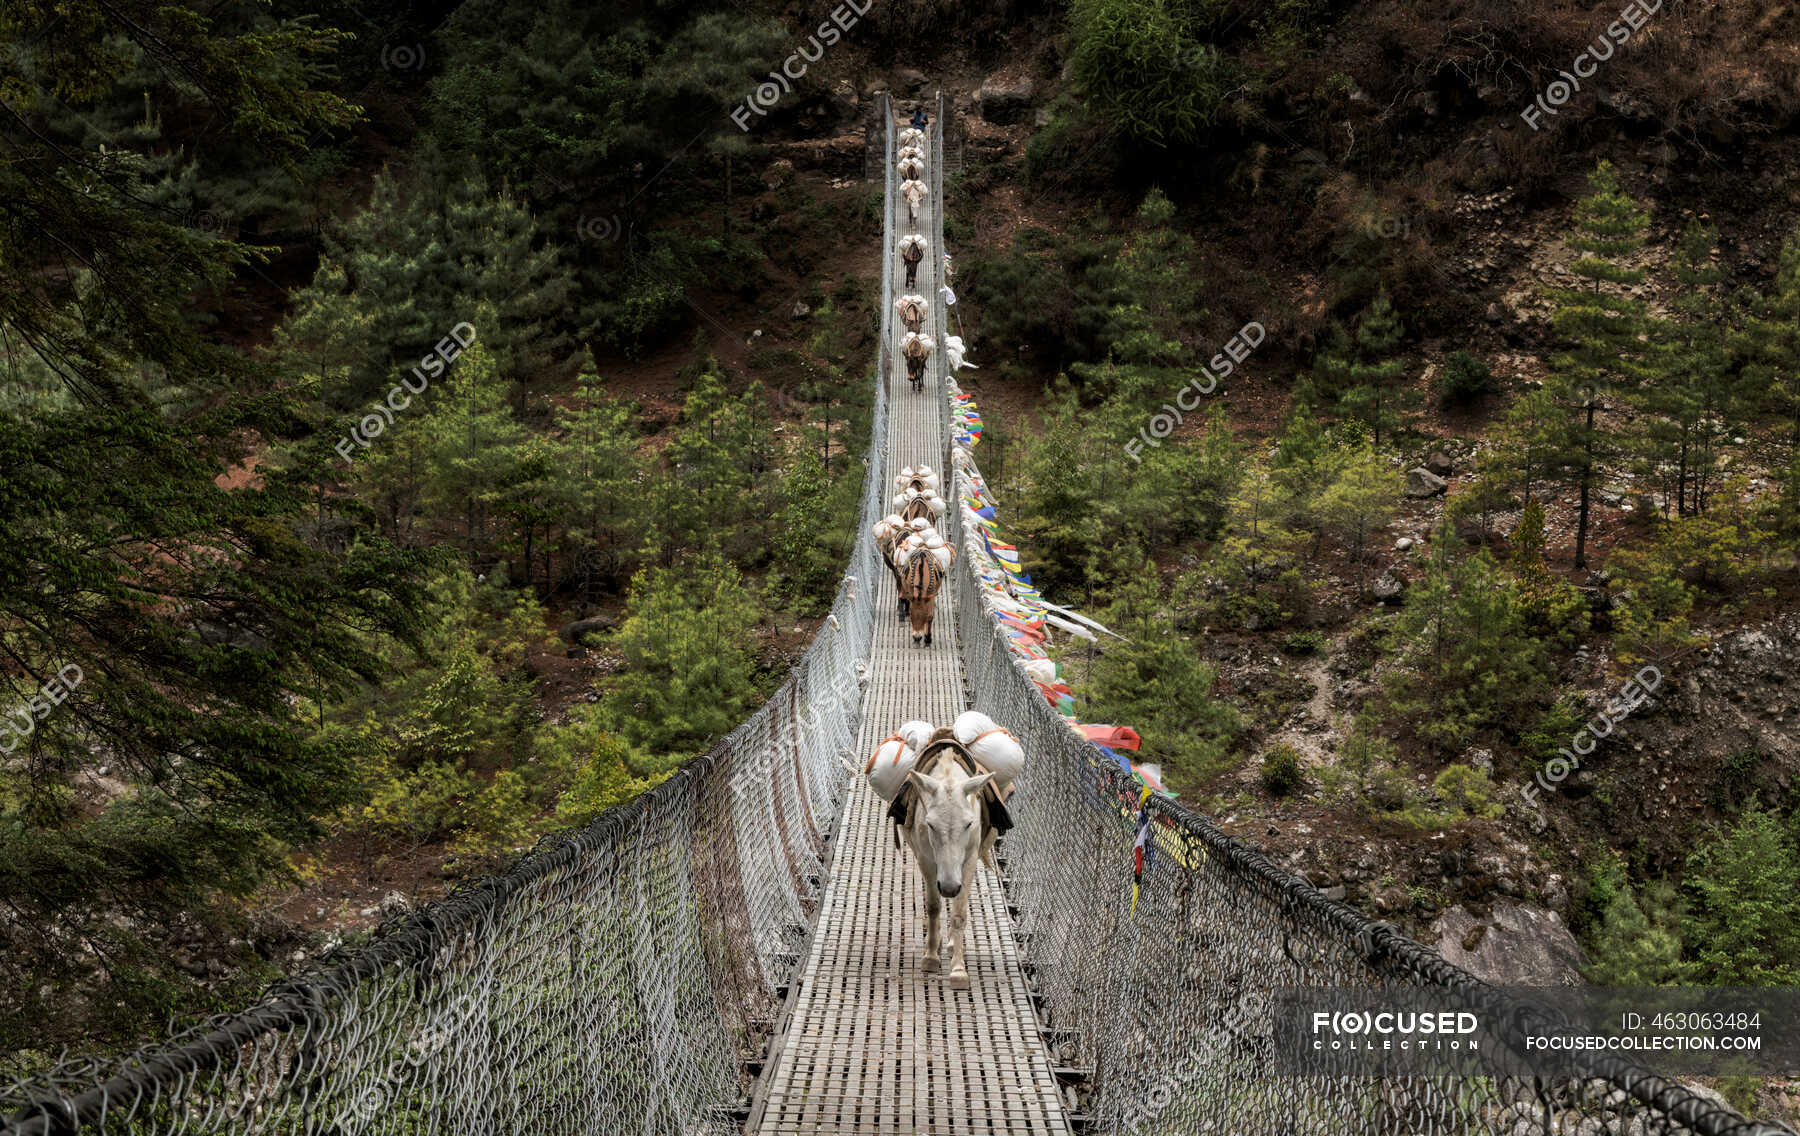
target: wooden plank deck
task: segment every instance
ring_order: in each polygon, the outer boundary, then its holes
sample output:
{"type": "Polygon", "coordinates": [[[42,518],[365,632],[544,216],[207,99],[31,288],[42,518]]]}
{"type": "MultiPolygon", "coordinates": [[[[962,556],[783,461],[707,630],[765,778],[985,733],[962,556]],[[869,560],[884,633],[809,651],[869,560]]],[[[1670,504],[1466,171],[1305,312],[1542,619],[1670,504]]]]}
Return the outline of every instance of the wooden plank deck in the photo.
{"type": "MultiPolygon", "coordinates": [[[[817,1133],[895,1134],[1070,1133],[1070,1129],[1017,955],[1000,883],[983,868],[971,897],[966,945],[971,990],[952,991],[945,973],[926,975],[921,967],[924,943],[923,892],[910,850],[897,849],[883,803],[859,777],[848,797],[812,943],[752,1120],[752,1132],[777,1136],[817,1133]]],[[[918,717],[946,726],[966,707],[950,588],[939,596],[932,647],[914,649],[898,610],[892,579],[884,575],[877,581],[877,623],[858,754],[861,760],[903,721],[918,717]]],[[[945,446],[940,415],[942,344],[934,354],[925,391],[911,392],[896,347],[903,328],[895,320],[886,482],[904,465],[940,465],[945,446]]],[[[936,194],[921,207],[916,227],[933,241],[917,290],[940,304],[941,235],[936,194]]],[[[903,200],[893,202],[897,236],[913,230],[903,200]]]]}

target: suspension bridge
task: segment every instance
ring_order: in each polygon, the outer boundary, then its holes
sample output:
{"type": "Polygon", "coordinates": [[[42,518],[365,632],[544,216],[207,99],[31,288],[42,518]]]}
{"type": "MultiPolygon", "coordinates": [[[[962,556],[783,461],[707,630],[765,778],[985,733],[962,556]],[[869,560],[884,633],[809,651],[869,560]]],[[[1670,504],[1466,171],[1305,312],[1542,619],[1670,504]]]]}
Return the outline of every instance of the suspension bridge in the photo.
{"type": "Polygon", "coordinates": [[[1149,802],[1157,855],[1132,905],[1135,785],[1119,766],[1072,732],[1013,660],[965,556],[958,556],[931,648],[914,648],[896,617],[894,588],[870,536],[895,469],[924,463],[957,475],[944,528],[959,548],[965,455],[952,462],[943,294],[945,101],[940,94],[929,130],[928,195],[914,218],[896,190],[894,109],[884,96],[875,130],[886,181],[880,342],[872,433],[857,541],[830,613],[798,667],[765,706],[712,749],[643,797],[542,843],[511,869],[385,925],[371,942],[270,987],[257,1003],[122,1057],[66,1060],[44,1075],[0,1088],[0,1133],[540,1134],[1067,1133],[1690,1133],[1774,1136],[1711,1098],[1625,1062],[1598,1058],[1581,1078],[1417,1076],[1396,1078],[1275,1076],[1269,1053],[1268,994],[1289,986],[1440,987],[1507,1013],[1500,996],[1420,945],[1322,894],[1171,800],[1149,802]],[[1030,757],[994,874],[982,870],[970,906],[968,991],[922,971],[922,888],[867,785],[845,771],[906,718],[946,724],[972,704],[1012,729],[1030,757]],[[924,393],[909,391],[899,370],[895,241],[915,230],[933,242],[920,276],[935,342],[924,393]]]}

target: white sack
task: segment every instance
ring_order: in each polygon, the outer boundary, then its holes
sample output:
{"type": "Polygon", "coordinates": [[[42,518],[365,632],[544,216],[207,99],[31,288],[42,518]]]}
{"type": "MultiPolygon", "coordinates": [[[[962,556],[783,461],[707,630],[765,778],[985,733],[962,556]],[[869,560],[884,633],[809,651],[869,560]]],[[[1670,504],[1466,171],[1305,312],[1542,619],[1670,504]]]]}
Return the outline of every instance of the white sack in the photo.
{"type": "Polygon", "coordinates": [[[884,800],[891,801],[904,783],[907,775],[915,767],[918,751],[897,736],[883,741],[870,758],[864,771],[872,790],[884,800]]]}
{"type": "Polygon", "coordinates": [[[978,762],[994,773],[996,784],[1003,790],[1010,785],[1024,772],[1025,752],[1011,734],[998,727],[988,715],[979,711],[966,711],[957,718],[953,728],[957,738],[978,762]]]}

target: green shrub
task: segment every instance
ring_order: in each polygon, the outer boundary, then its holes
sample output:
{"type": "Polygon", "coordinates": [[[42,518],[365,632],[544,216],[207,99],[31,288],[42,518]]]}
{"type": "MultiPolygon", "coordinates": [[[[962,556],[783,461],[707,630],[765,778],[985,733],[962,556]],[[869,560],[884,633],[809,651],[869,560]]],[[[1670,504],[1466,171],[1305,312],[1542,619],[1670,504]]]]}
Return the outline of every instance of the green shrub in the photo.
{"type": "Polygon", "coordinates": [[[1264,757],[1261,764],[1261,780],[1264,788],[1273,795],[1278,797],[1289,795],[1303,783],[1303,774],[1298,754],[1291,745],[1283,743],[1270,750],[1264,757]]]}
{"type": "Polygon", "coordinates": [[[1389,814],[1402,813],[1411,804],[1414,793],[1413,783],[1399,769],[1383,768],[1374,771],[1367,781],[1366,803],[1379,813],[1389,814]]]}
{"type": "Polygon", "coordinates": [[[1322,632],[1314,630],[1292,632],[1283,639],[1283,648],[1288,654],[1300,656],[1313,654],[1322,649],[1326,641],[1326,637],[1322,632]]]}
{"type": "Polygon", "coordinates": [[[1446,767],[1433,781],[1433,792],[1444,800],[1449,812],[1463,816],[1496,819],[1503,813],[1503,805],[1494,800],[1495,788],[1487,773],[1467,765],[1456,763],[1446,767]]]}
{"type": "Polygon", "coordinates": [[[1467,404],[1496,389],[1491,369],[1485,361],[1465,351],[1458,350],[1448,357],[1438,383],[1440,403],[1445,406],[1467,404]]]}
{"type": "Polygon", "coordinates": [[[1074,79],[1093,104],[1131,139],[1163,147],[1192,145],[1200,141],[1223,107],[1230,71],[1229,61],[1210,44],[1193,37],[1179,7],[1147,0],[1075,0],[1070,13],[1076,41],[1072,60],[1074,79]]]}

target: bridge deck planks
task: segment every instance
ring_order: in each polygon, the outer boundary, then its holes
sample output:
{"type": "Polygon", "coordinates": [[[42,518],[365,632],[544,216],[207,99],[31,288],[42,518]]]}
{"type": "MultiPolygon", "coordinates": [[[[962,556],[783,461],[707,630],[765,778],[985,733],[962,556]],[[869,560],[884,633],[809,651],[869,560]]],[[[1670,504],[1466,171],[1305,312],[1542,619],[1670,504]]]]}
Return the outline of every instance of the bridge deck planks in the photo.
{"type": "MultiPolygon", "coordinates": [[[[1010,932],[1011,923],[998,882],[983,868],[971,899],[966,943],[971,990],[952,991],[945,974],[923,973],[924,921],[922,889],[910,850],[896,849],[884,805],[858,777],[846,803],[817,927],[785,1030],[764,1087],[757,1133],[785,1136],[806,1133],[887,1134],[1066,1133],[1070,1131],[1010,932]]],[[[884,574],[876,583],[877,621],[858,753],[864,758],[903,721],[920,717],[947,726],[965,706],[950,588],[940,595],[931,648],[913,648],[906,624],[898,619],[894,582],[884,574]]],[[[939,415],[941,346],[934,352],[925,392],[912,393],[897,348],[903,329],[896,320],[889,407],[888,483],[902,465],[940,465],[945,444],[939,415]]],[[[941,263],[935,196],[922,206],[916,228],[934,239],[930,256],[920,269],[919,291],[938,303],[941,263]]],[[[894,201],[896,234],[913,231],[903,201],[894,201]]]]}

